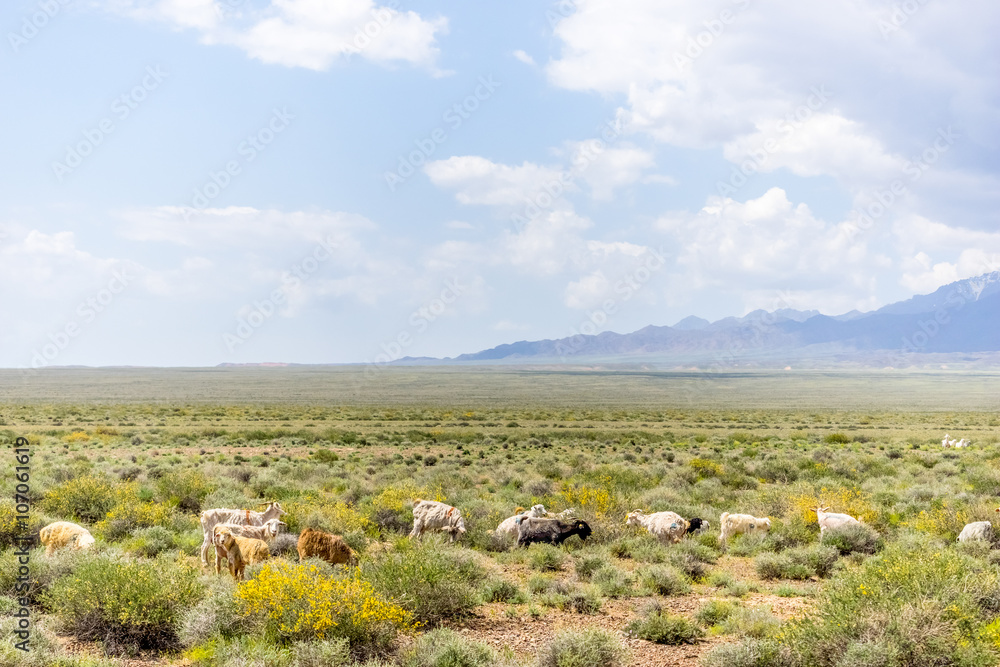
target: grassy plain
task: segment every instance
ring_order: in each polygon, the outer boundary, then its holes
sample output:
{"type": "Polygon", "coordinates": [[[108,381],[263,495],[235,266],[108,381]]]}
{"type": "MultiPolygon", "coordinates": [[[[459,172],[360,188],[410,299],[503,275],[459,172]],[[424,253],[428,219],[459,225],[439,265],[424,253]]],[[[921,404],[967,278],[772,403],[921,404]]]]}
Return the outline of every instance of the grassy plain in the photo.
{"type": "MultiPolygon", "coordinates": [[[[965,522],[992,519],[1000,496],[1000,375],[986,372],[808,371],[725,373],[582,369],[301,367],[269,368],[0,371],[0,443],[24,435],[32,442],[32,528],[54,520],[78,520],[98,537],[97,554],[32,555],[36,650],[30,663],[5,641],[0,664],[114,664],[94,651],[142,655],[143,664],[242,665],[409,665],[570,664],[576,650],[585,664],[683,665],[993,665],[1000,659],[1000,560],[987,545],[959,545],[954,541],[965,522]],[[309,526],[342,534],[362,556],[359,572],[296,565],[253,568],[256,588],[200,571],[194,557],[202,540],[196,514],[206,507],[255,507],[271,499],[283,503],[291,532],[309,526]],[[500,520],[539,501],[555,512],[571,507],[595,529],[591,540],[517,550],[490,534],[500,520]],[[437,498],[462,508],[469,531],[457,547],[432,538],[417,546],[407,543],[413,497],[437,498]],[[626,512],[638,508],[707,518],[713,530],[668,546],[623,525],[626,512]],[[844,535],[821,545],[812,508],[818,501],[862,519],[874,532],[844,535]],[[718,516],[723,510],[772,517],[772,533],[718,544],[718,516]],[[943,433],[973,440],[970,450],[942,450],[943,433]],[[55,631],[87,641],[64,646],[55,631]]],[[[13,504],[0,504],[0,607],[16,608],[13,504]]],[[[0,486],[10,498],[16,485],[12,463],[0,486]]]]}

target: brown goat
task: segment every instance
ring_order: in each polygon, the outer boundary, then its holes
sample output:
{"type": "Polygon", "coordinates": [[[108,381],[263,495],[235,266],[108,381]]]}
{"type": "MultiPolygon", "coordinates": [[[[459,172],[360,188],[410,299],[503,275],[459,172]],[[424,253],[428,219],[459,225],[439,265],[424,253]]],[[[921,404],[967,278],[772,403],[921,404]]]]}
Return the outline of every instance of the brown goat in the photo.
{"type": "Polygon", "coordinates": [[[237,581],[243,580],[245,567],[270,558],[270,552],[266,542],[252,538],[246,538],[234,535],[230,530],[223,528],[215,532],[214,540],[217,552],[216,568],[219,573],[219,556],[227,558],[230,572],[237,581]],[[219,553],[220,546],[224,553],[219,553]]]}
{"type": "Polygon", "coordinates": [[[312,556],[316,556],[331,564],[346,564],[356,566],[358,562],[357,556],[340,536],[314,530],[307,527],[300,535],[297,546],[300,561],[312,556]]]}

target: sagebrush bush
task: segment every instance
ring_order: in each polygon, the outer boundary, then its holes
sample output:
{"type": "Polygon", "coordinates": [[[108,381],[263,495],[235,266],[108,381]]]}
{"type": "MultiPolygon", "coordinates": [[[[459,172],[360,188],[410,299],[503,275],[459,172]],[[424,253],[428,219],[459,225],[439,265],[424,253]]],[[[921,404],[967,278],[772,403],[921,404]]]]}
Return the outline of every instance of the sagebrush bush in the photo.
{"type": "Polygon", "coordinates": [[[484,602],[491,603],[499,602],[506,603],[522,603],[526,601],[526,597],[523,591],[515,584],[505,579],[494,579],[486,582],[483,587],[483,598],[484,602]]]}
{"type": "Polygon", "coordinates": [[[676,569],[669,566],[652,566],[640,572],[640,582],[645,590],[655,595],[668,596],[682,595],[690,592],[691,587],[681,573],[676,569]]]}
{"type": "Polygon", "coordinates": [[[540,650],[537,659],[537,667],[616,667],[620,665],[625,655],[625,649],[620,640],[612,633],[597,629],[589,629],[581,631],[567,630],[558,633],[548,645],[540,650]]]}
{"type": "Polygon", "coordinates": [[[852,553],[873,554],[880,548],[881,538],[877,531],[865,524],[850,524],[825,531],[820,542],[835,548],[844,556],[852,553]]]}
{"type": "Polygon", "coordinates": [[[155,526],[138,530],[133,533],[131,538],[125,546],[126,550],[134,554],[146,557],[154,557],[169,550],[174,549],[177,545],[177,540],[174,534],[161,526],[155,526]]]}
{"type": "Polygon", "coordinates": [[[181,644],[186,647],[192,647],[209,642],[215,638],[232,639],[251,630],[250,619],[243,615],[240,605],[235,596],[236,582],[230,577],[212,577],[208,586],[201,600],[181,611],[178,618],[177,633],[181,644]]]}
{"type": "Polygon", "coordinates": [[[65,628],[84,640],[100,640],[109,653],[131,652],[138,649],[166,649],[177,645],[176,625],[181,610],[195,603],[203,593],[203,587],[198,580],[198,571],[193,566],[161,557],[153,561],[123,558],[110,554],[94,554],[82,558],[73,571],[57,579],[43,596],[44,601],[65,628]]]}
{"type": "Polygon", "coordinates": [[[849,568],[828,584],[820,597],[815,613],[790,628],[785,640],[797,658],[805,664],[838,665],[851,645],[857,643],[884,643],[900,647],[902,664],[925,665],[937,664],[992,665],[1000,658],[1000,648],[984,631],[996,614],[987,607],[1000,585],[997,573],[986,564],[918,535],[903,535],[877,555],[866,559],[858,568],[849,568]]]}
{"type": "Polygon", "coordinates": [[[724,621],[732,615],[736,608],[731,602],[719,600],[710,600],[701,607],[695,614],[695,620],[705,626],[711,626],[716,625],[724,621]]]}
{"type": "Polygon", "coordinates": [[[489,646],[464,637],[450,629],[435,629],[421,636],[411,649],[407,651],[402,661],[402,667],[490,667],[497,663],[497,656],[489,646]]]}
{"type": "Polygon", "coordinates": [[[598,571],[592,578],[593,583],[605,597],[613,598],[628,597],[634,593],[632,577],[626,572],[614,567],[608,567],[598,571]]]}
{"type": "MultiPolygon", "coordinates": [[[[787,648],[773,640],[746,639],[741,642],[722,644],[715,647],[709,651],[702,657],[700,664],[704,667],[791,667],[795,665],[787,648]]],[[[895,663],[886,662],[884,663],[873,663],[872,667],[889,667],[895,663]]]]}
{"type": "Polygon", "coordinates": [[[530,560],[532,568],[539,571],[545,572],[562,570],[567,558],[565,553],[558,547],[548,544],[537,544],[531,546],[529,550],[531,553],[530,560]]]}
{"type": "Polygon", "coordinates": [[[364,561],[362,567],[365,578],[372,582],[380,593],[398,601],[419,623],[435,626],[446,619],[467,616],[479,602],[478,588],[485,578],[485,573],[472,558],[456,549],[428,539],[421,544],[414,545],[364,561]]]}
{"type": "Polygon", "coordinates": [[[634,620],[626,627],[626,631],[635,636],[652,642],[671,645],[694,644],[704,636],[704,631],[685,617],[677,615],[671,615],[657,610],[643,618],[634,620]]]}

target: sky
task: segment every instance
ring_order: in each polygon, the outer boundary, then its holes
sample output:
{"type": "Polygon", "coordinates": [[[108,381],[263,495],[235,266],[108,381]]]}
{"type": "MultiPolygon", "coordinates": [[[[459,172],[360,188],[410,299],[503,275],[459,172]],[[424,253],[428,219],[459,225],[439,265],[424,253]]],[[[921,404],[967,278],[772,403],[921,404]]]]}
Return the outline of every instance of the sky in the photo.
{"type": "Polygon", "coordinates": [[[259,362],[382,364],[403,356],[453,356],[511,342],[671,324],[693,314],[711,320],[761,309],[795,308],[831,314],[868,310],[1000,268],[1000,8],[994,0],[854,0],[821,4],[796,0],[511,0],[501,3],[341,0],[10,0],[0,5],[0,122],[0,368],[81,365],[203,366],[259,362]]]}

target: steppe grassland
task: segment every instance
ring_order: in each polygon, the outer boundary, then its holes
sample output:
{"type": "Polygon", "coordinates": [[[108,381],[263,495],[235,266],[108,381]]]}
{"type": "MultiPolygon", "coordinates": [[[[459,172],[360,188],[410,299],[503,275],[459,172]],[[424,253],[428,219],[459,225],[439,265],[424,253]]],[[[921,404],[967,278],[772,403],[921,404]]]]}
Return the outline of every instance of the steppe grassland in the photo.
{"type": "MultiPolygon", "coordinates": [[[[611,629],[612,635],[553,637],[547,651],[591,650],[609,660],[624,637],[634,665],[687,641],[705,664],[866,665],[873,655],[889,656],[889,664],[921,664],[948,655],[959,664],[994,664],[1000,653],[1000,584],[993,550],[953,543],[965,522],[993,518],[999,492],[995,377],[966,374],[706,374],[389,370],[371,377],[352,372],[270,369],[265,372],[57,372],[4,386],[0,440],[26,435],[32,443],[33,528],[61,518],[86,524],[100,541],[97,554],[35,559],[39,638],[49,624],[120,653],[145,649],[170,661],[221,666],[254,659],[269,664],[433,663],[437,651],[466,652],[473,664],[545,662],[546,651],[499,651],[474,643],[495,628],[531,627],[550,638],[556,626],[611,629]],[[364,561],[356,573],[276,563],[253,571],[256,580],[236,590],[231,581],[200,573],[194,557],[202,540],[196,513],[206,507],[255,507],[267,499],[283,503],[292,532],[308,525],[344,535],[364,561]],[[555,512],[572,506],[595,530],[591,541],[516,551],[489,533],[503,517],[540,501],[555,512]],[[462,508],[469,531],[459,546],[406,544],[413,497],[437,498],[462,508]],[[622,525],[626,512],[636,508],[708,518],[714,530],[669,547],[622,525]],[[738,538],[724,549],[715,539],[722,510],[772,517],[775,526],[768,537],[738,538]],[[820,545],[813,507],[820,502],[863,519],[877,534],[850,534],[820,545]],[[942,450],[944,432],[974,441],[970,450],[942,450]],[[97,590],[118,592],[97,609],[82,602],[97,590]],[[465,639],[446,632],[466,624],[465,639]],[[265,605],[262,583],[275,593],[265,605]]],[[[13,559],[8,549],[0,565],[0,593],[13,593],[13,559]]],[[[10,545],[12,507],[4,506],[0,537],[10,545]]],[[[54,645],[35,654],[42,665],[59,651],[54,645]]],[[[6,497],[13,492],[13,474],[2,479],[6,497]]]]}

